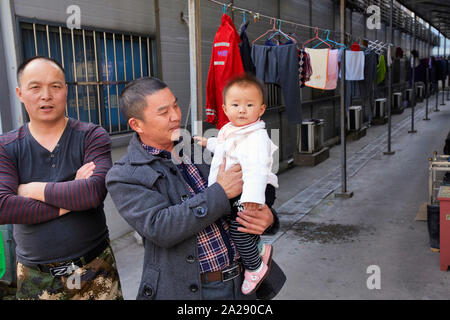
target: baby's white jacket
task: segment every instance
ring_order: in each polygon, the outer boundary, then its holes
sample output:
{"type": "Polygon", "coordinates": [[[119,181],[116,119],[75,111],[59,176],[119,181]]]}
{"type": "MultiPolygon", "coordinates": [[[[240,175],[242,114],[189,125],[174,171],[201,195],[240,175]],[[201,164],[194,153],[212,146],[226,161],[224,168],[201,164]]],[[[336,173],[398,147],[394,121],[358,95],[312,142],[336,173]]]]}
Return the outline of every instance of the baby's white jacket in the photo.
{"type": "Polygon", "coordinates": [[[233,126],[230,122],[221,128],[217,138],[209,138],[207,141],[207,149],[214,153],[211,165],[210,173],[208,179],[208,187],[216,182],[219,167],[222,163],[225,156],[226,160],[226,170],[234,164],[240,164],[242,169],[243,191],[240,199],[241,203],[250,202],[261,204],[265,204],[265,195],[266,185],[270,184],[277,188],[278,186],[278,180],[276,175],[272,173],[273,155],[278,148],[270,139],[265,129],[265,125],[264,121],[260,120],[249,125],[241,127],[233,126]]]}

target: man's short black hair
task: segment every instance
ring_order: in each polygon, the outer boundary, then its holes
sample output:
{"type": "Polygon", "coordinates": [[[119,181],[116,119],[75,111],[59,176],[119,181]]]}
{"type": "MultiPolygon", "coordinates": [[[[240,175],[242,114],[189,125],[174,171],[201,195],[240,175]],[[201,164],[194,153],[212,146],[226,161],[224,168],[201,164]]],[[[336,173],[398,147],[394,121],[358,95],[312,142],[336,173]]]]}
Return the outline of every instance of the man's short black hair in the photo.
{"type": "Polygon", "coordinates": [[[34,56],[22,62],[17,71],[17,80],[19,87],[20,85],[20,79],[22,75],[24,70],[28,64],[35,60],[41,59],[52,63],[56,65],[62,72],[65,78],[65,73],[64,69],[60,63],[56,60],[55,59],[43,56],[34,56]]]}
{"type": "Polygon", "coordinates": [[[167,84],[156,78],[152,77],[144,77],[132,81],[126,85],[120,95],[120,108],[122,113],[128,121],[131,118],[135,118],[143,120],[142,113],[147,106],[146,97],[155,93],[165,88],[167,88],[167,84]]]}
{"type": "Polygon", "coordinates": [[[263,83],[251,73],[245,73],[240,75],[239,75],[232,78],[227,82],[223,90],[223,104],[225,104],[225,98],[226,94],[231,87],[235,85],[242,86],[254,85],[260,92],[261,93],[262,103],[264,103],[265,97],[265,88],[263,83]]]}

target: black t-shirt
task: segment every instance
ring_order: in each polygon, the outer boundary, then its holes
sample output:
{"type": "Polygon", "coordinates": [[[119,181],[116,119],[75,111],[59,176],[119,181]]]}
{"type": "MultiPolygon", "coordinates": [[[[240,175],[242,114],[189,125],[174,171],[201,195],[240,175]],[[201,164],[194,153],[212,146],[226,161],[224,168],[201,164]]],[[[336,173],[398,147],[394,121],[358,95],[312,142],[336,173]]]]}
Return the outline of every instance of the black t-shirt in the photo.
{"type": "Polygon", "coordinates": [[[42,264],[65,261],[82,256],[97,246],[109,236],[103,209],[103,202],[107,192],[104,181],[107,172],[111,166],[111,148],[109,134],[99,126],[70,119],[55,149],[51,152],[38,143],[30,133],[27,124],[15,131],[2,136],[0,140],[0,152],[2,163],[0,167],[0,222],[14,224],[14,238],[16,242],[17,260],[26,265],[42,264]],[[16,189],[18,184],[25,184],[30,182],[48,182],[45,192],[46,203],[18,196],[12,192],[6,192],[16,189]],[[93,160],[96,166],[91,179],[74,180],[77,170],[84,164],[93,160]],[[62,216],[58,217],[59,208],[64,208],[72,211],[62,216]],[[15,166],[15,172],[10,171],[15,166]]]}

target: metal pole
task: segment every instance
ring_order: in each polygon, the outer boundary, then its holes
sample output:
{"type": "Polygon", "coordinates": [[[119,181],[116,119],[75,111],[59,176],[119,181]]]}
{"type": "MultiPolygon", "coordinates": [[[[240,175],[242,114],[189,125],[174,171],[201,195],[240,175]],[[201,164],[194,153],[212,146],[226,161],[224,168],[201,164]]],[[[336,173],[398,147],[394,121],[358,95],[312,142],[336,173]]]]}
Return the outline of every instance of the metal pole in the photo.
{"type": "MultiPolygon", "coordinates": [[[[15,92],[17,84],[16,73],[18,67],[18,63],[20,60],[18,56],[19,44],[17,40],[18,34],[14,30],[16,23],[16,17],[15,15],[12,1],[0,1],[0,36],[3,40],[4,53],[5,69],[6,73],[1,75],[6,81],[8,92],[12,93],[15,92]]],[[[2,98],[2,103],[3,122],[4,120],[3,127],[0,120],[1,131],[6,132],[20,127],[27,120],[21,103],[14,93],[2,98]],[[9,118],[7,114],[3,112],[8,107],[11,113],[9,118]]]]}
{"type": "MultiPolygon", "coordinates": [[[[449,62],[447,53],[445,50],[444,54],[444,58],[445,58],[447,62],[447,66],[449,67],[449,62]]],[[[450,101],[450,90],[447,90],[447,101],[450,101]]],[[[448,73],[447,72],[446,80],[447,78],[447,84],[448,82],[449,84],[450,80],[448,73]]]]}
{"type": "MultiPolygon", "coordinates": [[[[418,131],[414,129],[414,122],[415,100],[416,93],[415,80],[415,58],[414,54],[411,54],[412,58],[412,70],[411,68],[412,76],[412,82],[411,86],[412,90],[411,97],[412,101],[411,102],[411,130],[408,131],[408,133],[415,133],[418,131]]],[[[412,37],[413,47],[413,51],[411,52],[415,52],[416,48],[416,16],[414,12],[413,15],[412,27],[413,31],[412,37]]]]}
{"type": "MultiPolygon", "coordinates": [[[[335,194],[335,197],[349,198],[353,196],[353,192],[347,192],[347,183],[346,160],[346,148],[345,125],[345,116],[346,118],[345,102],[345,50],[341,60],[341,67],[342,73],[341,77],[340,90],[341,117],[340,125],[341,135],[341,192],[335,194]]],[[[345,14],[345,0],[340,0],[340,19],[341,43],[345,44],[345,23],[346,19],[345,14]]]]}
{"type": "MultiPolygon", "coordinates": [[[[392,92],[392,64],[388,64],[388,96],[387,100],[388,122],[388,150],[383,154],[387,155],[391,155],[396,154],[394,153],[396,152],[391,150],[391,114],[392,92]]],[[[390,14],[389,19],[390,23],[389,42],[390,47],[393,42],[393,0],[390,0],[390,14]]],[[[389,60],[392,57],[388,57],[389,60]]]]}
{"type": "MultiPolygon", "coordinates": [[[[439,112],[438,106],[439,88],[439,82],[437,78],[435,83],[436,87],[435,94],[436,101],[435,108],[435,112],[439,112]]],[[[437,57],[439,56],[440,42],[440,33],[438,30],[438,34],[439,42],[437,52],[437,57]]]]}
{"type": "Polygon", "coordinates": [[[428,60],[429,58],[426,68],[426,101],[425,118],[422,120],[430,120],[428,116],[429,99],[430,93],[430,67],[429,69],[430,64],[431,54],[430,49],[431,33],[430,28],[430,24],[428,24],[428,39],[427,46],[428,60]]]}
{"type": "MultiPolygon", "coordinates": [[[[449,63],[448,56],[446,50],[444,52],[444,59],[446,59],[447,65],[447,67],[449,67],[449,63]]],[[[447,101],[450,101],[450,90],[447,90],[447,101]]],[[[447,84],[448,84],[450,80],[449,77],[448,73],[447,72],[446,78],[447,84]]]]}
{"type": "MultiPolygon", "coordinates": [[[[442,101],[441,105],[445,105],[444,98],[445,94],[446,82],[447,74],[445,74],[444,78],[442,80],[442,101]]],[[[445,60],[446,46],[446,38],[444,35],[444,52],[443,57],[445,60]]]]}
{"type": "Polygon", "coordinates": [[[202,135],[203,131],[202,114],[202,86],[201,53],[201,36],[200,13],[200,0],[189,0],[189,35],[190,69],[190,93],[191,97],[190,101],[191,119],[191,129],[192,135],[202,135]]]}

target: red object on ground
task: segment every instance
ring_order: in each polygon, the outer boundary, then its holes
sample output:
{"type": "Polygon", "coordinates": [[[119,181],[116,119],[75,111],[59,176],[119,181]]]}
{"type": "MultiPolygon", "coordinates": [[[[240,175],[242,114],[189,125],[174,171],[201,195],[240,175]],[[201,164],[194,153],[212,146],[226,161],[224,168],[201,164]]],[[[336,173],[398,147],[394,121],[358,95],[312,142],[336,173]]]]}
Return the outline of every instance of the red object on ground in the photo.
{"type": "Polygon", "coordinates": [[[440,201],[440,269],[443,271],[447,271],[450,264],[450,187],[442,186],[437,199],[440,201]]]}

